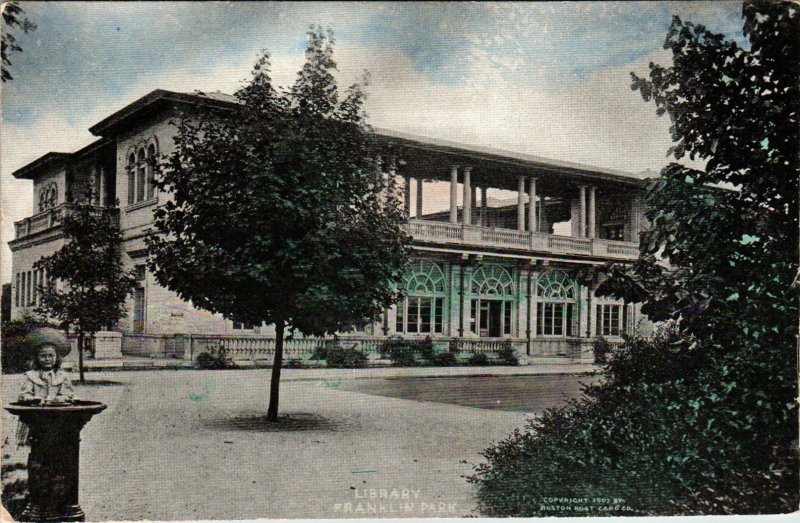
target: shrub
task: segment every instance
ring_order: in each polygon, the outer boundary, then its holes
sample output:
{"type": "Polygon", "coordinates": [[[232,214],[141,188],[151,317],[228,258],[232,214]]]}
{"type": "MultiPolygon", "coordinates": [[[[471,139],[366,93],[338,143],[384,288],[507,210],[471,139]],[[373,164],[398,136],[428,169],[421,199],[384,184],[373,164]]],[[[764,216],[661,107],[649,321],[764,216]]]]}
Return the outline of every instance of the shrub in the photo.
{"type": "Polygon", "coordinates": [[[762,513],[788,512],[796,508],[798,481],[797,455],[785,444],[786,434],[796,430],[795,407],[765,401],[771,397],[793,397],[789,391],[776,391],[781,381],[770,378],[786,355],[778,351],[755,354],[746,349],[715,350],[683,335],[669,324],[651,338],[631,337],[613,351],[604,368],[604,381],[585,388],[583,397],[559,408],[550,410],[484,452],[486,460],[469,480],[476,485],[479,509],[485,516],[656,515],[762,513]],[[561,503],[546,503],[545,498],[583,497],[623,499],[617,512],[576,505],[574,512],[552,509],[561,503]]]}
{"type": "Polygon", "coordinates": [[[599,337],[594,342],[592,346],[595,364],[602,364],[606,363],[608,354],[610,353],[612,346],[605,338],[599,337]]]}
{"type": "Polygon", "coordinates": [[[477,353],[472,353],[468,360],[467,359],[467,364],[471,366],[487,366],[490,364],[488,356],[484,353],[475,352],[477,353]]]}
{"type": "Polygon", "coordinates": [[[418,340],[407,340],[400,338],[390,338],[381,345],[380,352],[383,357],[389,357],[395,366],[414,366],[419,365],[421,359],[430,363],[435,356],[435,352],[432,339],[418,340]]]}
{"type": "Polygon", "coordinates": [[[237,367],[237,365],[229,355],[229,351],[224,346],[210,347],[198,355],[196,359],[196,366],[201,369],[212,370],[232,369],[237,367]]]}
{"type": "Polygon", "coordinates": [[[366,367],[368,358],[365,353],[354,348],[338,348],[327,348],[326,355],[326,363],[328,367],[337,368],[361,368],[366,367]]]}
{"type": "Polygon", "coordinates": [[[20,318],[4,322],[2,326],[2,351],[0,351],[2,358],[2,373],[18,373],[30,370],[31,366],[31,357],[24,341],[26,336],[35,329],[43,327],[59,328],[58,325],[27,315],[20,318]]]}
{"type": "Polygon", "coordinates": [[[519,360],[513,347],[510,342],[506,342],[501,349],[497,351],[498,358],[501,365],[515,366],[519,365],[519,360]]]}

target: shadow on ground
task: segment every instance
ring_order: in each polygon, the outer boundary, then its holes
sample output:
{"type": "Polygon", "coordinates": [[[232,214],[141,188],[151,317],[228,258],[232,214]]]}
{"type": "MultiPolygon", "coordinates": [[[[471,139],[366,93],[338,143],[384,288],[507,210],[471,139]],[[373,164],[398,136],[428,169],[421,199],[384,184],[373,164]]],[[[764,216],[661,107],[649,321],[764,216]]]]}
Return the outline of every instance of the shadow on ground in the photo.
{"type": "Polygon", "coordinates": [[[126,383],[116,381],[108,380],[90,380],[92,379],[81,382],[77,380],[73,381],[73,385],[80,386],[124,386],[126,383]]]}
{"type": "Polygon", "coordinates": [[[243,416],[231,418],[222,418],[207,420],[203,422],[204,427],[212,430],[229,431],[291,432],[314,431],[340,431],[354,428],[352,423],[346,423],[340,420],[335,420],[315,414],[307,413],[292,413],[279,416],[276,422],[268,421],[265,415],[251,416],[243,416]]]}

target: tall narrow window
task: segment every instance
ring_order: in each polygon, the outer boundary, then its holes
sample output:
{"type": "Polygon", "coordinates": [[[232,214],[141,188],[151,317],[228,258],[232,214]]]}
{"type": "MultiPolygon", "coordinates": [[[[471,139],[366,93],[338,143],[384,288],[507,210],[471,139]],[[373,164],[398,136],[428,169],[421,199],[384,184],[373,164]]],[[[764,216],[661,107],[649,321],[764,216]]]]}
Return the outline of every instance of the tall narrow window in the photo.
{"type": "Polygon", "coordinates": [[[31,306],[32,304],[33,293],[32,290],[32,271],[27,271],[27,285],[26,302],[26,306],[31,306]]]}
{"type": "Polygon", "coordinates": [[[146,184],[147,190],[147,199],[150,199],[154,197],[155,188],[154,181],[154,174],[156,158],[156,148],[154,144],[150,144],[148,148],[147,155],[146,175],[147,180],[146,184]]]}
{"type": "Polygon", "coordinates": [[[139,202],[144,200],[145,192],[146,164],[145,153],[144,148],[141,148],[138,153],[136,169],[137,174],[136,181],[136,201],[139,202]]]}
{"type": "Polygon", "coordinates": [[[20,305],[20,293],[21,289],[20,284],[20,273],[18,272],[15,276],[15,284],[16,282],[15,291],[15,307],[19,307],[20,305]]]}
{"type": "Polygon", "coordinates": [[[133,333],[143,333],[145,325],[145,285],[146,269],[144,265],[137,265],[135,268],[135,275],[137,282],[136,288],[134,290],[133,324],[133,333]]]}
{"type": "Polygon", "coordinates": [[[128,159],[127,171],[128,179],[128,196],[127,200],[129,205],[135,203],[135,194],[136,162],[135,156],[132,152],[128,159]]]}
{"type": "Polygon", "coordinates": [[[35,269],[32,273],[33,282],[32,280],[32,294],[31,305],[36,306],[38,298],[38,283],[39,271],[35,269]]]}

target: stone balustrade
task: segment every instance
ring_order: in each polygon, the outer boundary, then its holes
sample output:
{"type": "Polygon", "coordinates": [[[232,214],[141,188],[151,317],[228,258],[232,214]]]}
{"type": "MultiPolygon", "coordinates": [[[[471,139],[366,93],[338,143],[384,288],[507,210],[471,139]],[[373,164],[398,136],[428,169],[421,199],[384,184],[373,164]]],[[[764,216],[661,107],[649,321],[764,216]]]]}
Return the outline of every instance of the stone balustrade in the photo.
{"type": "Polygon", "coordinates": [[[612,259],[635,260],[639,255],[638,243],[589,238],[574,237],[508,229],[490,228],[424,220],[410,220],[408,229],[414,240],[427,241],[461,246],[505,248],[557,254],[581,255],[607,257],[612,259]]]}
{"type": "MultiPolygon", "coordinates": [[[[14,223],[15,227],[15,239],[20,239],[46,230],[55,227],[60,223],[64,213],[69,212],[75,208],[75,205],[71,203],[63,203],[56,207],[42,211],[24,219],[14,223]]],[[[102,207],[97,207],[98,212],[102,210],[102,207]]]]}

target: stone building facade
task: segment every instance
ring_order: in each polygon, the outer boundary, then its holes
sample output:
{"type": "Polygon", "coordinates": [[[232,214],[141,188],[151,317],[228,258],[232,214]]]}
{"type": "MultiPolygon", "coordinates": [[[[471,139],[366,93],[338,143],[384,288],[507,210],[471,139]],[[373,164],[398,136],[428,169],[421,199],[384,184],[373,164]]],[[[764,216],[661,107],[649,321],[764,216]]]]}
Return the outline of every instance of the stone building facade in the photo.
{"type": "MultiPolygon", "coordinates": [[[[375,340],[395,336],[476,343],[510,340],[519,352],[534,357],[575,356],[598,336],[617,341],[623,333],[648,327],[637,306],[595,296],[594,290],[604,277],[603,268],[607,262],[631,262],[638,256],[638,234],[644,227],[644,179],[628,173],[377,129],[381,170],[402,187],[413,243],[413,261],[400,283],[406,296],[372,325],[359,326],[341,336],[375,340]],[[431,211],[431,199],[447,202],[431,211]]],[[[11,317],[18,317],[39,303],[36,288],[47,276],[32,269],[36,260],[57,250],[63,243],[58,218],[91,187],[95,190],[95,205],[108,206],[119,200],[118,221],[123,238],[124,263],[137,270],[140,283],[126,305],[130,314],[113,329],[123,334],[123,352],[151,354],[175,335],[265,338],[272,332],[269,326],[243,325],[195,308],[158,284],[145,268],[146,252],[144,240],[155,209],[171,197],[155,189],[148,159],[172,153],[176,129],[171,120],[199,106],[226,109],[236,100],[224,94],[188,94],[157,90],[126,106],[89,129],[99,140],[74,153],[49,153],[13,173],[15,177],[34,181],[34,215],[16,223],[16,237],[8,244],[13,252],[11,317]]]]}

